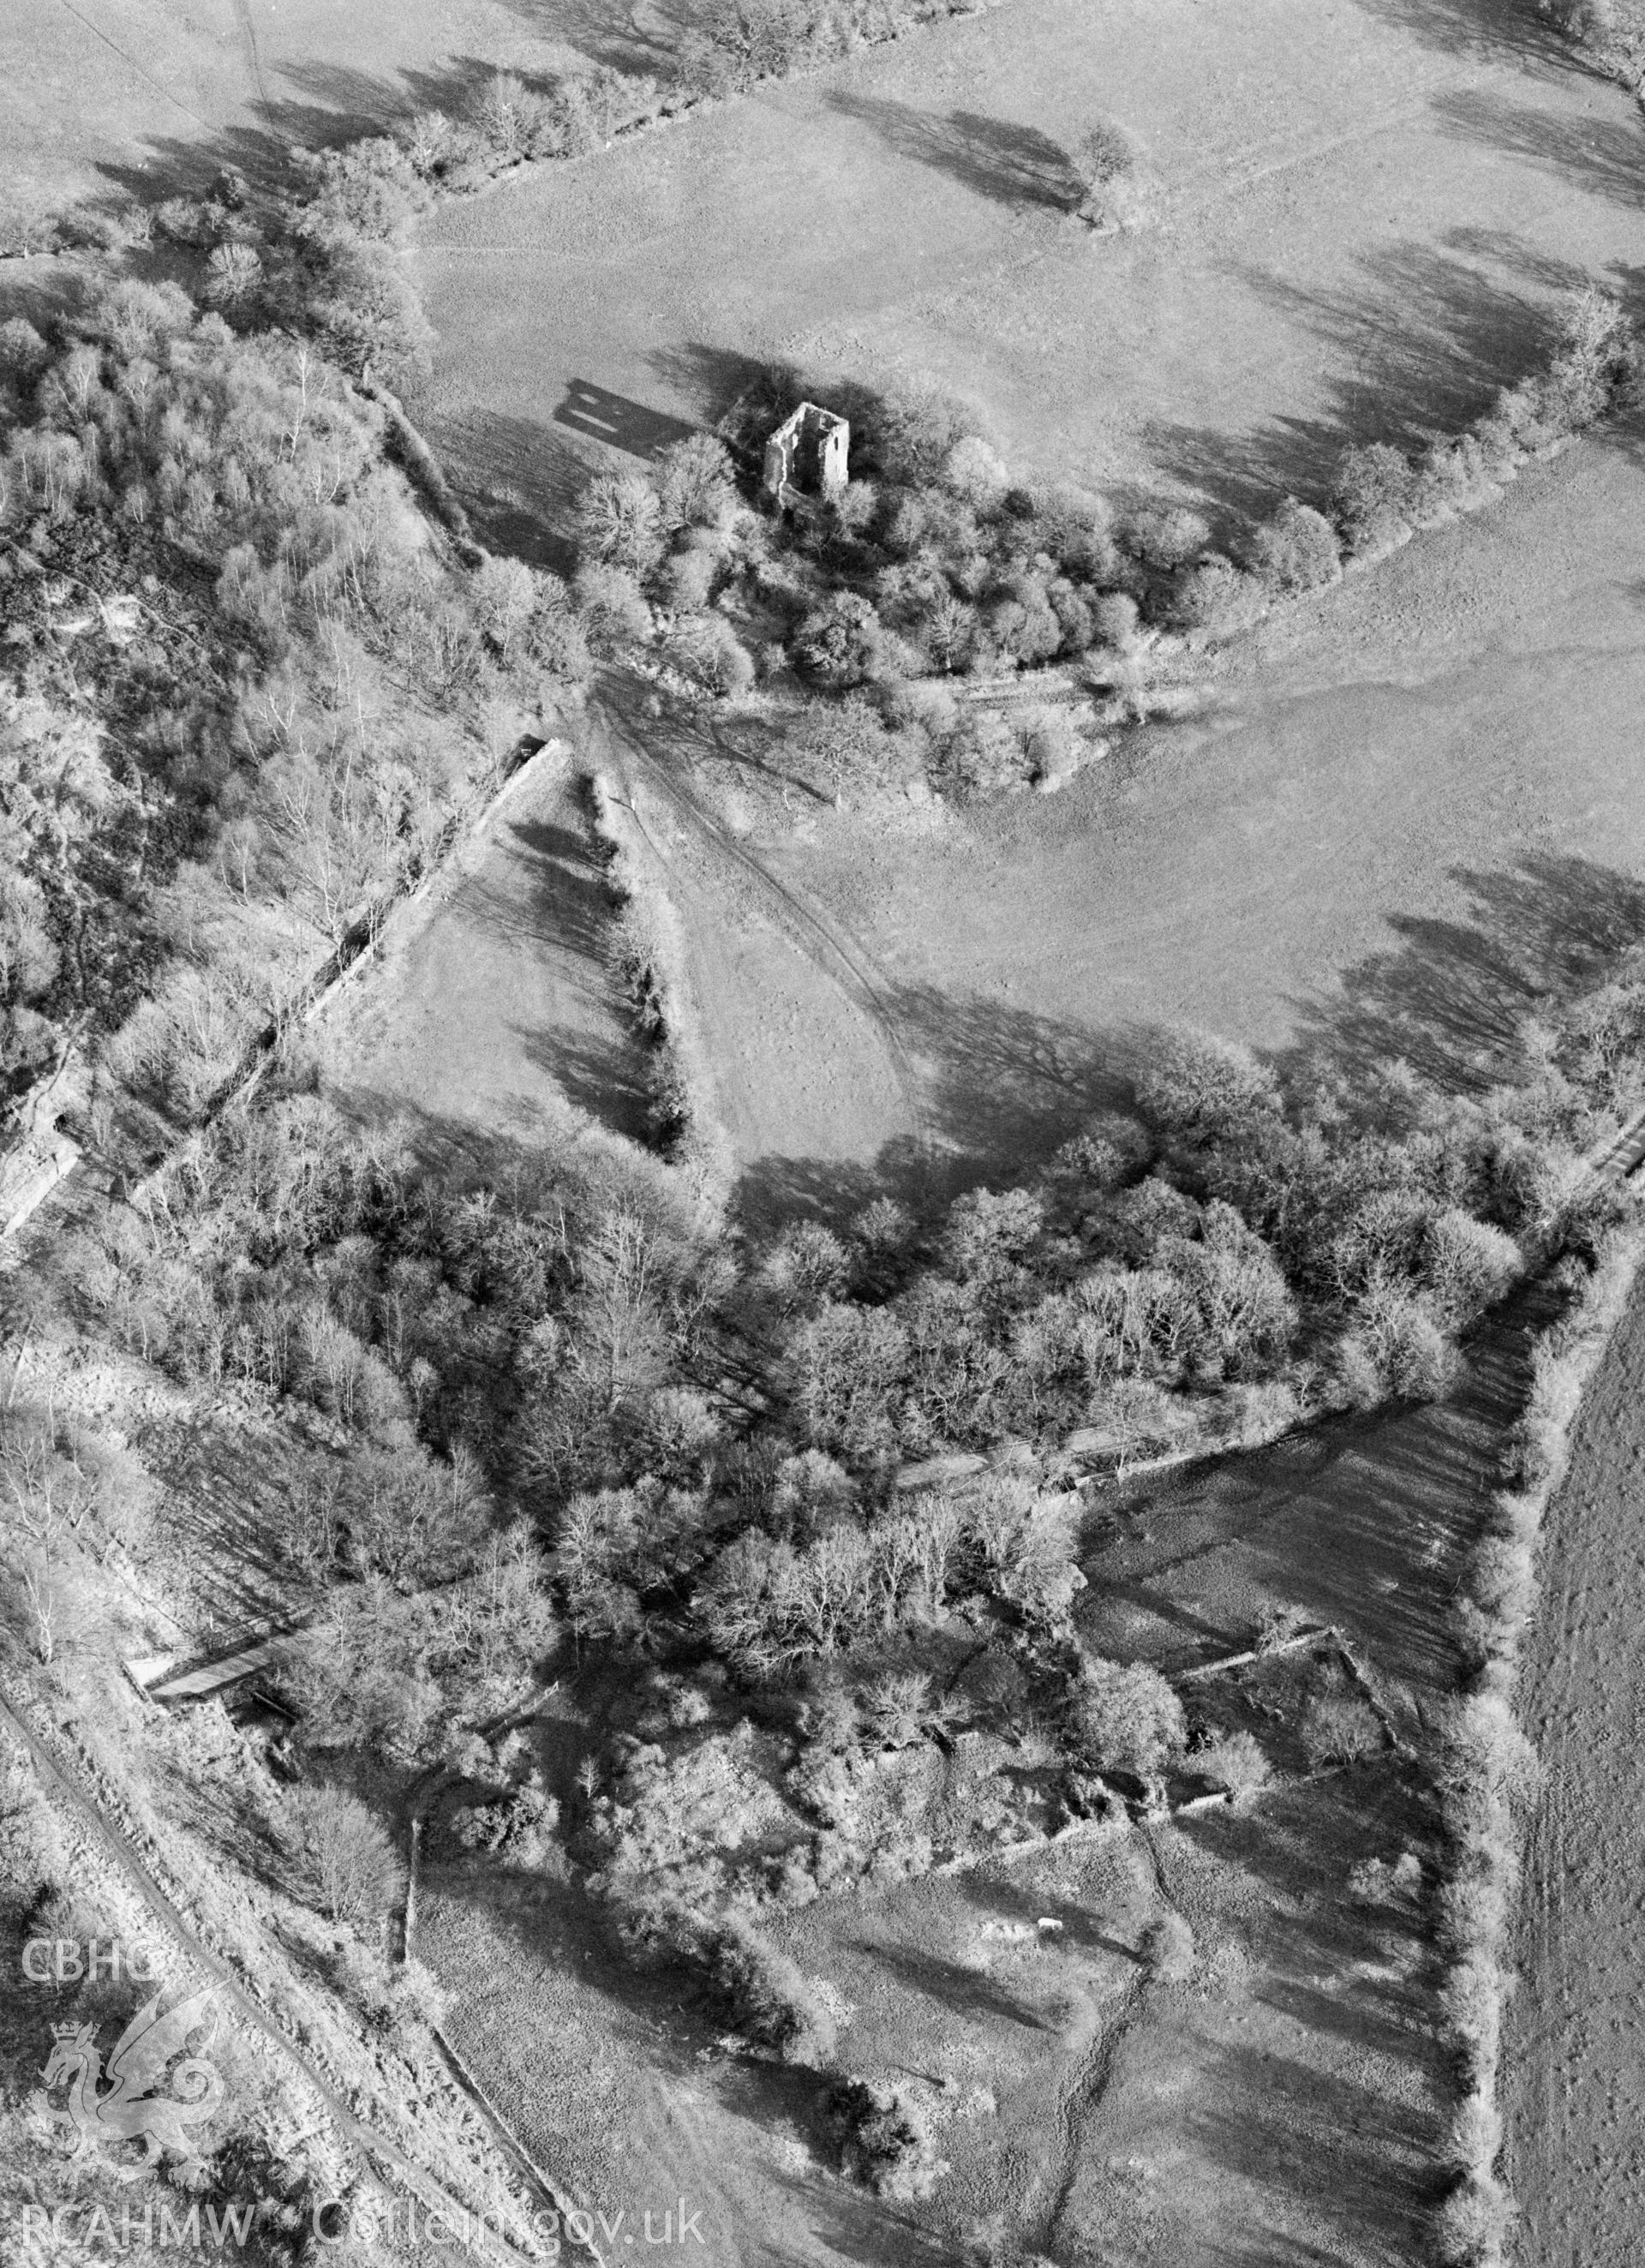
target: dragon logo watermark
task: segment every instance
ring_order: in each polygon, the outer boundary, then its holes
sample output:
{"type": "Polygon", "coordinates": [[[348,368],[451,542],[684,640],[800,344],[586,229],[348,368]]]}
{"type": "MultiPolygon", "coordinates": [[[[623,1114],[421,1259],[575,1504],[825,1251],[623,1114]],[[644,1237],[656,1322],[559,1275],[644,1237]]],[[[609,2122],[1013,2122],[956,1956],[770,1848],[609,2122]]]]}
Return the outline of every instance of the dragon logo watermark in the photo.
{"type": "Polygon", "coordinates": [[[199,2034],[198,2048],[209,2047],[217,2029],[217,2009],[209,1988],[195,1992],[162,2014],[158,1991],[131,2018],[103,2065],[93,2024],[72,2023],[54,2026],[54,2043],[43,2075],[47,2092],[64,2084],[69,2088],[66,2118],[76,2136],[70,2157],[78,2157],[93,2146],[137,2142],[144,2154],[134,2163],[115,2168],[121,2179],[136,2179],[156,2166],[165,2154],[191,2157],[200,2148],[191,2131],[208,2123],[224,2101],[224,2085],[217,2069],[191,2043],[199,2034]]]}

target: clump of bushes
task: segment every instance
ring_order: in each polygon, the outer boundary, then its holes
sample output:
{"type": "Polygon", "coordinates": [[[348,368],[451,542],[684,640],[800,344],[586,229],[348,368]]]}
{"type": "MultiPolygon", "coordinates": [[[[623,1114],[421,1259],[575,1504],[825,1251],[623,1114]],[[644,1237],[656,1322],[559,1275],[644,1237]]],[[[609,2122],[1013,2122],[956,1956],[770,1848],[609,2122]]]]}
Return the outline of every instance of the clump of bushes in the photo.
{"type": "Polygon", "coordinates": [[[1248,1809],[1273,1778],[1272,1767],[1258,1740],[1249,1733],[1223,1734],[1196,1744],[1186,1759],[1191,1769],[1212,1785],[1227,1790],[1233,1809],[1248,1809]]]}
{"type": "Polygon", "coordinates": [[[1186,1744],[1186,1726],[1181,1702],[1166,1678],[1145,1662],[1120,1664],[1090,1654],[1083,1659],[1071,1703],[1076,1739],[1097,1765],[1149,1782],[1157,1779],[1164,1767],[1181,1755],[1186,1744]]]}
{"type": "Polygon", "coordinates": [[[554,1839],[559,1819],[558,1801],[545,1790],[540,1773],[533,1772],[509,1796],[483,1804],[463,1807],[454,1813],[449,1824],[452,1840],[461,1851],[500,1856],[525,1868],[543,1864],[557,1847],[554,1839]]]}
{"type": "Polygon", "coordinates": [[[773,1945],[749,1920],[729,1914],[706,1929],[702,1950],[710,1975],[729,2002],[738,2026],[758,2042],[775,2050],[787,2062],[815,2066],[826,2064],[834,2051],[837,2025],[828,2007],[793,1960],[773,1945]]]}
{"type": "Polygon", "coordinates": [[[947,2166],[939,2155],[930,2115],[924,2104],[908,2089],[878,2086],[857,2076],[846,2076],[834,2084],[827,2098],[826,2115],[836,2137],[842,2170],[878,2196],[912,2203],[930,2197],[947,2166]]]}
{"type": "Polygon", "coordinates": [[[307,1893],[330,1918],[362,1925],[377,1923],[403,1889],[403,1867],[385,1830],[369,1808],[341,1787],[321,1784],[295,1787],[285,1800],[285,1824],[292,1852],[307,1893]]]}
{"type": "Polygon", "coordinates": [[[745,1913],[728,1908],[708,1911],[671,1892],[648,1895],[643,1889],[623,1905],[622,1926],[632,1945],[691,1963],[742,2034],[786,2063],[826,2070],[835,2051],[838,2025],[830,1995],[800,1970],[745,1913]]]}
{"type": "Polygon", "coordinates": [[[1374,1710],[1362,1697],[1351,1691],[1313,1696],[1304,1712],[1302,1733],[1310,1764],[1317,1767],[1348,1764],[1381,1753],[1387,1744],[1384,1730],[1374,1710]]]}

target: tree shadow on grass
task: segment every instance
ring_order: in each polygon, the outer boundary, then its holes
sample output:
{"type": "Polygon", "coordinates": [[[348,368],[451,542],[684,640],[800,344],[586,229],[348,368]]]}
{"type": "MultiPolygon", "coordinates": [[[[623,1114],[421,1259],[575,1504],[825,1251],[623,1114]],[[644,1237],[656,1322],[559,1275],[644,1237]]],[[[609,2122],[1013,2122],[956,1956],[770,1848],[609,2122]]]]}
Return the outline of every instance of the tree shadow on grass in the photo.
{"type": "Polygon", "coordinates": [[[956,1000],[930,986],[876,991],[873,1012],[910,1064],[910,1100],[919,1109],[922,1130],[885,1145],[871,1163],[772,1154],[748,1166],[738,1187],[737,1211],[751,1230],[770,1229],[799,1214],[841,1229],[872,1198],[889,1195],[929,1224],[958,1193],[982,1182],[1016,1183],[1026,1179],[1098,1109],[1126,1106],[1131,1098],[1130,1071],[1141,1059],[1134,1035],[1105,1035],[983,998],[956,1000]]]}
{"type": "Polygon", "coordinates": [[[1329,493],[1348,448],[1379,441],[1414,453],[1436,435],[1458,432],[1489,407],[1499,391],[1546,362],[1558,322],[1558,299],[1588,282],[1586,271],[1548,259],[1502,232],[1465,228],[1451,232],[1442,248],[1410,242],[1364,261],[1365,281],[1359,288],[1304,287],[1263,269],[1247,269],[1245,282],[1283,328],[1311,334],[1328,353],[1333,405],[1320,415],[1275,418],[1246,433],[1158,421],[1148,429],[1149,453],[1173,478],[1237,518],[1261,516],[1286,492],[1318,502],[1329,493]]]}
{"type": "Polygon", "coordinates": [[[1061,211],[1075,211],[1083,201],[1086,188],[1064,148],[1039,129],[970,112],[927,113],[903,103],[849,90],[835,90],[826,97],[828,107],[869,126],[887,147],[899,155],[948,175],[978,195],[1014,207],[1045,207],[1061,211]]]}
{"type": "Polygon", "coordinates": [[[1530,1015],[1556,1019],[1562,1006],[1645,942],[1645,881],[1579,856],[1550,851],[1529,853],[1510,866],[1487,872],[1453,868],[1450,879],[1468,893],[1472,902],[1462,918],[1397,915],[1388,917],[1399,944],[1354,966],[1328,992],[1296,1003],[1296,1035],[1274,1059],[1283,1078],[1302,1088],[1325,1079],[1370,1094],[1393,1066],[1406,1064],[1444,1093],[1476,1094],[1524,1069],[1523,1025],[1530,1015]]]}
{"type": "Polygon", "coordinates": [[[662,384],[677,397],[693,404],[703,426],[717,433],[736,449],[746,452],[806,396],[806,381],[796,365],[777,357],[765,358],[696,341],[653,349],[645,359],[662,384]]]}
{"type": "Polygon", "coordinates": [[[603,868],[581,831],[543,818],[513,821],[502,826],[472,870],[462,877],[429,929],[410,946],[393,976],[397,993],[416,987],[431,958],[462,957],[475,934],[505,936],[518,942],[509,997],[488,1005],[488,1020],[498,1042],[548,1079],[573,1108],[611,1131],[643,1145],[649,1132],[649,1063],[611,969],[614,909],[603,868]],[[546,1004],[556,994],[576,999],[576,1014],[554,1020],[546,1004]],[[510,1010],[540,1011],[531,1021],[514,1020],[510,1010]]]}
{"type": "Polygon", "coordinates": [[[501,0],[501,4],[540,40],[565,44],[596,64],[635,75],[668,77],[676,65],[680,40],[693,23],[690,4],[653,5],[643,11],[657,21],[657,29],[650,31],[642,22],[639,7],[613,8],[608,0],[501,0]]]}
{"type": "Polygon", "coordinates": [[[1058,2027],[1039,2009],[1010,1991],[984,1970],[975,1970],[936,1953],[869,1941],[861,1943],[856,1949],[888,1972],[905,1988],[929,1998],[953,2014],[967,2019],[985,2018],[1039,2034],[1054,2033],[1058,2027]]]}
{"type": "Polygon", "coordinates": [[[1276,2268],[1283,2263],[1319,2263],[1319,2268],[1339,2268],[1345,2257],[1398,2263],[1426,2257],[1432,2212],[1450,2178],[1440,2167],[1433,2113],[1355,2079],[1323,2070],[1316,2062],[1253,2046],[1227,2044],[1216,2054],[1183,2116],[1190,2148],[1240,2184],[1259,2183],[1326,2232],[1321,2244],[1265,2229],[1257,2240],[1239,2229],[1197,2257],[1218,2268],[1276,2268]]]}
{"type": "Polygon", "coordinates": [[[43,335],[49,335],[56,326],[77,311],[85,300],[92,278],[80,261],[41,254],[26,260],[11,260],[0,264],[0,322],[19,318],[33,324],[43,335]]]}
{"type": "MultiPolygon", "coordinates": [[[[1566,1004],[1645,943],[1645,882],[1575,855],[1538,851],[1494,871],[1452,870],[1469,902],[1460,916],[1390,916],[1395,942],[1292,1005],[1293,1038],[1267,1054],[1286,1087],[1302,1096],[1326,1086],[1370,1123],[1401,1114],[1401,1078],[1408,1070],[1444,1094],[1477,1095],[1525,1071],[1524,1024],[1531,1016],[1556,1021],[1566,1004]]],[[[749,1166],[739,1186],[738,1208],[750,1228],[767,1229],[798,1213],[841,1227],[874,1196],[892,1195],[929,1220],[966,1187],[1025,1182],[1097,1112],[1133,1108],[1136,1077],[1157,1055],[1164,1033],[1146,1024],[1083,1025],[982,996],[958,999],[933,986],[887,987],[875,995],[875,1008],[908,1064],[922,1130],[888,1147],[870,1163],[769,1154],[749,1166]]]]}
{"type": "Polygon", "coordinates": [[[1481,61],[1507,57],[1550,77],[1588,68],[1583,56],[1524,0],[1358,0],[1363,11],[1443,52],[1481,61]]]}
{"type": "MultiPolygon", "coordinates": [[[[1279,2053],[1214,2036],[1205,2037],[1206,2081],[1186,2098],[1186,2122],[1197,2147],[1235,2176],[1271,2185],[1361,2251],[1375,2231],[1387,2232],[1395,2258],[1414,2258],[1422,2249],[1423,2225],[1443,2179],[1437,2160],[1445,2061],[1434,2029],[1434,1975],[1424,1912],[1416,1903],[1356,1901],[1348,1884],[1356,1861],[1430,1851],[1435,1816],[1426,1773],[1391,1760],[1267,1795],[1251,1815],[1223,1810],[1183,1817],[1171,1830],[1220,1871],[1267,1893],[1241,1904],[1252,1966],[1250,1989],[1255,2002],[1320,2043],[1318,2051],[1279,2053]],[[1381,2088],[1362,2081],[1368,2058],[1392,2079],[1381,2088]]],[[[1217,2259],[1270,2258],[1233,2250],[1217,2259]]]]}
{"type": "Polygon", "coordinates": [[[1015,1181],[1025,1178],[1098,1110],[1128,1108],[1144,1042],[1140,1030],[1089,1026],[980,996],[958,1000],[931,986],[901,988],[886,995],[883,1006],[909,1053],[925,1066],[925,1113],[936,1180],[963,1187],[986,1171],[1015,1181]]]}
{"type": "Polygon", "coordinates": [[[1436,96],[1432,108],[1451,137],[1528,162],[1561,177],[1585,192],[1637,211],[1645,208],[1645,123],[1621,110],[1622,96],[1618,95],[1619,115],[1554,116],[1480,88],[1462,88],[1436,96]]]}
{"type": "MultiPolygon", "coordinates": [[[[476,55],[455,55],[438,66],[402,68],[393,74],[377,74],[332,63],[295,63],[280,65],[274,74],[295,92],[248,105],[254,122],[235,122],[195,138],[165,136],[146,136],[143,160],[104,159],[98,168],[120,195],[150,204],[174,195],[202,196],[224,166],[243,173],[254,199],[290,193],[303,178],[295,153],[338,148],[364,136],[382,134],[422,110],[438,110],[459,119],[469,114],[497,67],[476,55]]],[[[525,73],[525,84],[540,89],[553,84],[548,78],[525,73]]]]}
{"type": "MultiPolygon", "coordinates": [[[[476,540],[495,554],[517,557],[569,579],[577,565],[576,515],[581,495],[599,462],[598,453],[583,441],[540,421],[478,409],[431,416],[422,428],[470,521],[476,540]]],[[[426,414],[414,388],[408,394],[408,409],[415,422],[426,414]]]]}

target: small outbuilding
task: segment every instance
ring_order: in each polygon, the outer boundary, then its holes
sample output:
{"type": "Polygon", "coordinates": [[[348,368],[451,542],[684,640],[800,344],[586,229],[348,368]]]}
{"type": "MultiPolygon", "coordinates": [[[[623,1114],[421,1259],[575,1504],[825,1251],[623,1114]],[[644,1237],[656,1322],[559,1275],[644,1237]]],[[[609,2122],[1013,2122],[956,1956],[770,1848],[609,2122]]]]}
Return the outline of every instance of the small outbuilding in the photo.
{"type": "Polygon", "coordinates": [[[790,509],[799,502],[829,498],[843,491],[848,482],[849,421],[811,402],[804,402],[769,436],[765,451],[763,487],[782,509],[790,509]]]}

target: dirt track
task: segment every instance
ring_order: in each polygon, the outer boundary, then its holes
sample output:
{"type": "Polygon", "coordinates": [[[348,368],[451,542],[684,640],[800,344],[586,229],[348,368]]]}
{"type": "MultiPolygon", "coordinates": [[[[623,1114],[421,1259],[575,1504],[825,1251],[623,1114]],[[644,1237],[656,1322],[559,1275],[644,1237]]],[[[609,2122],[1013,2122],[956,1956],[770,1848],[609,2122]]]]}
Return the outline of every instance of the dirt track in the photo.
{"type": "Polygon", "coordinates": [[[223,1955],[205,1943],[122,1827],[108,1817],[20,1707],[0,1697],[0,1727],[29,1757],[42,1790],[62,1815],[74,1821],[92,1845],[100,1845],[160,1928],[231,2007],[239,2022],[258,2035],[275,2058],[294,2067],[341,2135],[367,2160],[386,2169],[428,2208],[446,2216],[449,2226],[469,2228],[474,2251],[499,2268],[517,2268],[523,2254],[481,2219],[470,2215],[439,2180],[358,2115],[356,2109],[298,2042],[297,2024],[290,2030],[247,1991],[223,1955]]]}
{"type": "Polygon", "coordinates": [[[1641,1852],[1645,1845],[1645,1782],[1640,1767],[1645,1724],[1645,1541],[1641,1527],[1641,1482],[1645,1465],[1645,1300],[1638,1289],[1584,1403],[1567,1477],[1551,1508],[1541,1546],[1541,1602],[1528,1654],[1521,1714],[1541,1754],[1541,1788],[1528,1852],[1517,1953],[1518,1986],[1509,2006],[1504,2046],[1510,2179],[1524,2215],[1514,2257],[1527,2268],[1636,2268],[1645,2222],[1645,1959],[1641,1930],[1641,1852]]]}
{"type": "Polygon", "coordinates": [[[814,904],[799,877],[782,878],[744,846],[694,792],[663,734],[653,733],[614,701],[595,730],[599,756],[625,784],[630,808],[661,868],[662,879],[689,943],[689,976],[701,1030],[702,1069],[714,1087],[714,1108],[733,1160],[747,1177],[745,1202],[782,1206],[815,1193],[804,1186],[760,1188],[761,1170],[773,1158],[804,1158],[821,1182],[834,1189],[864,1158],[892,1155],[915,1181],[922,1167],[924,1066],[910,1059],[894,1009],[893,989],[857,944],[814,904]]]}

